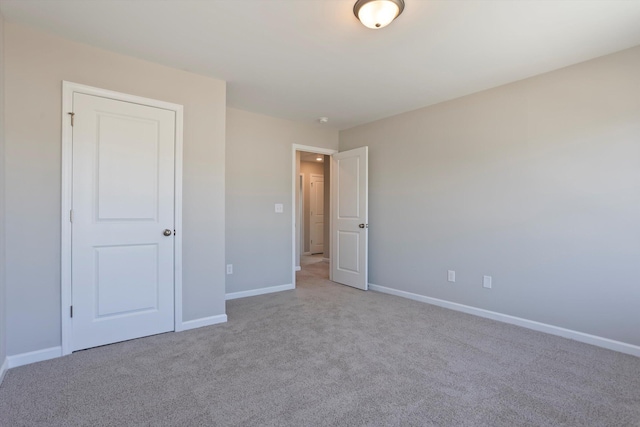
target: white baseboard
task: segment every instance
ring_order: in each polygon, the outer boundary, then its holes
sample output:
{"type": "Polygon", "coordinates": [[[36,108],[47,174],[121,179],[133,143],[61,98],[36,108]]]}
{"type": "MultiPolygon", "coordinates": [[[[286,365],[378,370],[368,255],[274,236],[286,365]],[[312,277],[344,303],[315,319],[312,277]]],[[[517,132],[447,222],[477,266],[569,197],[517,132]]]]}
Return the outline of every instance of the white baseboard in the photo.
{"type": "Polygon", "coordinates": [[[301,266],[295,266],[295,271],[301,271],[301,266]]]}
{"type": "Polygon", "coordinates": [[[369,289],[375,291],[406,298],[486,318],[527,328],[538,331],[570,339],[608,349],[640,357],[640,346],[613,340],[560,327],[526,319],[500,313],[452,302],[395,289],[369,283],[369,289]]]}
{"type": "Polygon", "coordinates": [[[241,298],[266,294],[295,289],[294,284],[288,284],[282,285],[261,288],[245,291],[230,293],[226,294],[226,300],[229,300],[241,298]]]}
{"type": "Polygon", "coordinates": [[[202,318],[183,322],[182,325],[182,331],[213,325],[227,322],[227,314],[222,314],[224,315],[219,315],[202,318]]]}
{"type": "Polygon", "coordinates": [[[9,369],[29,364],[47,360],[57,358],[62,356],[62,348],[59,346],[25,353],[24,353],[11,356],[7,356],[7,369],[9,369]]]}
{"type": "MultiPolygon", "coordinates": [[[[60,346],[9,356],[8,355],[0,369],[0,382],[1,382],[5,372],[8,369],[55,358],[62,356],[62,348],[60,346]]],[[[182,322],[182,330],[187,330],[227,322],[227,315],[225,314],[182,322]]]]}
{"type": "Polygon", "coordinates": [[[5,358],[1,366],[0,367],[0,384],[1,384],[4,378],[6,372],[8,368],[8,358],[5,357],[5,358]]]}

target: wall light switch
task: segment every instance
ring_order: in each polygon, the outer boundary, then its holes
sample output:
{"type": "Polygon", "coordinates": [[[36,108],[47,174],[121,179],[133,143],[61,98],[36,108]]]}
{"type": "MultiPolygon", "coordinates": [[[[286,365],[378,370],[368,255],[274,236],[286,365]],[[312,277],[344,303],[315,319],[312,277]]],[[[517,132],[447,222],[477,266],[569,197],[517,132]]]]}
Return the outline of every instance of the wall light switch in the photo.
{"type": "Polygon", "coordinates": [[[448,281],[451,282],[455,282],[455,271],[451,270],[448,270],[448,281]]]}
{"type": "Polygon", "coordinates": [[[483,287],[486,288],[491,289],[492,287],[492,277],[490,276],[483,276],[483,287]]]}
{"type": "Polygon", "coordinates": [[[279,203],[276,203],[275,206],[275,212],[278,213],[283,213],[283,204],[279,203]]]}

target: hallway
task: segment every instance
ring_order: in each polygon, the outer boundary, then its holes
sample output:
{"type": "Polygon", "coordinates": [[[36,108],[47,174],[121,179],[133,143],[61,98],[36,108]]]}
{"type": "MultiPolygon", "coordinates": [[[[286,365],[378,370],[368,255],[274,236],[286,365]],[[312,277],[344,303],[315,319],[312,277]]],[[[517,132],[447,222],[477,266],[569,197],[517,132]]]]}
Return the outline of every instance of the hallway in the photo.
{"type": "Polygon", "coordinates": [[[329,261],[323,261],[323,254],[317,254],[315,255],[302,255],[300,260],[301,270],[296,273],[296,281],[297,287],[307,284],[313,284],[314,281],[323,280],[329,280],[329,261]]]}

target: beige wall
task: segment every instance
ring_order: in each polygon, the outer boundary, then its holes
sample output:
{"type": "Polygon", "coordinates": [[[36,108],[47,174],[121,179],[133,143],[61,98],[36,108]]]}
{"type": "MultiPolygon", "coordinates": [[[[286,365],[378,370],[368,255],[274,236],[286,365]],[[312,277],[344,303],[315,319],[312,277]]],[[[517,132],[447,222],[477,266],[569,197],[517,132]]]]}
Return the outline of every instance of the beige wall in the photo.
{"type": "Polygon", "coordinates": [[[321,175],[324,179],[324,167],[323,163],[316,162],[302,161],[300,167],[300,172],[303,176],[304,187],[303,196],[304,194],[303,207],[303,221],[304,225],[303,238],[304,245],[303,252],[310,252],[310,243],[311,239],[310,234],[311,187],[311,175],[321,175]]]}
{"type": "Polygon", "coordinates": [[[184,105],[183,268],[183,320],[191,320],[224,313],[224,268],[225,102],[225,82],[147,62],[69,41],[7,22],[5,28],[6,164],[6,270],[8,331],[7,335],[8,355],[60,346],[60,252],[61,84],[64,80],[184,105]]]}
{"type": "Polygon", "coordinates": [[[373,284],[491,310],[640,346],[639,308],[640,294],[640,96],[640,47],[627,50],[518,82],[340,132],[340,150],[366,145],[370,146],[370,279],[373,284]],[[482,288],[482,275],[493,275],[493,290],[482,288]],[[457,271],[457,283],[447,283],[448,269],[457,271]]]}
{"type": "Polygon", "coordinates": [[[333,149],[337,149],[338,131],[315,124],[307,124],[279,119],[235,109],[227,108],[226,192],[226,239],[227,263],[234,264],[234,274],[227,276],[227,293],[241,292],[272,286],[287,285],[292,283],[293,258],[292,235],[295,226],[292,221],[293,161],[293,144],[298,144],[333,149]],[[274,203],[284,204],[284,214],[275,214],[274,203]]]}
{"type": "MultiPolygon", "coordinates": [[[[5,282],[5,230],[4,226],[5,220],[5,210],[4,195],[5,181],[4,176],[6,167],[4,158],[5,134],[4,111],[4,69],[5,65],[4,56],[4,17],[0,11],[0,367],[4,363],[7,355],[6,348],[6,305],[5,282]]],[[[0,373],[0,380],[2,379],[0,373]]]]}

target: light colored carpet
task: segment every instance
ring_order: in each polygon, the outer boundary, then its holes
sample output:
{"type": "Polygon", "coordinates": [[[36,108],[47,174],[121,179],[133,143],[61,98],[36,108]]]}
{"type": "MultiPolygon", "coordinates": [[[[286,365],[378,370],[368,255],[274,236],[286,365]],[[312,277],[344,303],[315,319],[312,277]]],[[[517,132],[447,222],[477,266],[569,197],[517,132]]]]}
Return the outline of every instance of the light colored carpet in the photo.
{"type": "Polygon", "coordinates": [[[0,425],[5,426],[354,426],[640,426],[640,359],[584,344],[384,294],[360,291],[326,281],[327,263],[315,263],[301,271],[297,290],[230,301],[227,306],[229,323],[180,333],[170,333],[79,352],[73,355],[10,370],[0,388],[0,425]]]}

